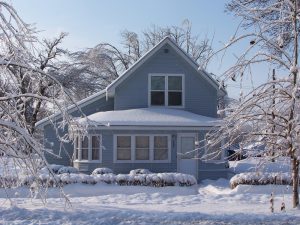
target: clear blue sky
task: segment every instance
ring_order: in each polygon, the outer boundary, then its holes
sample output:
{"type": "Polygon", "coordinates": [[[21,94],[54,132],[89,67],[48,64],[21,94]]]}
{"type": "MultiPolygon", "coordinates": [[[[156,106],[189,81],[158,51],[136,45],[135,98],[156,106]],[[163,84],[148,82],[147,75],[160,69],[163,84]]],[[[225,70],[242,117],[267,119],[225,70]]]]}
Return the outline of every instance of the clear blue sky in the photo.
{"type": "MultiPolygon", "coordinates": [[[[213,46],[215,50],[221,48],[230,38],[234,33],[240,20],[224,12],[226,0],[123,0],[53,0],[49,1],[33,0],[12,0],[11,2],[19,14],[26,23],[34,23],[37,28],[42,31],[40,35],[43,37],[51,38],[63,31],[70,33],[64,42],[64,47],[73,50],[80,50],[88,47],[92,47],[101,42],[109,42],[117,46],[120,41],[120,32],[125,29],[139,33],[154,24],[159,26],[172,25],[179,25],[185,19],[189,19],[192,23],[194,33],[204,36],[214,37],[213,46]]],[[[208,71],[219,75],[227,68],[234,64],[232,55],[240,52],[241,46],[238,45],[228,52],[227,56],[219,67],[220,62],[218,58],[209,66],[208,71]]],[[[236,87],[230,87],[229,92],[231,96],[236,97],[239,91],[236,87]]]]}

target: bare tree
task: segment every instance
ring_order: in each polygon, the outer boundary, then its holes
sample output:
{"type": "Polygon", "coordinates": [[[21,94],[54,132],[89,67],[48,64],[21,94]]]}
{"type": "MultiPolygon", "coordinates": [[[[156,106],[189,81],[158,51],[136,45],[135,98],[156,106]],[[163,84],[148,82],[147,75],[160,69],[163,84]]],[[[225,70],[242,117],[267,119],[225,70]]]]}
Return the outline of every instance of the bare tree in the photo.
{"type": "MultiPolygon", "coordinates": [[[[12,6],[4,2],[0,1],[0,60],[0,155],[14,160],[15,164],[22,168],[25,173],[32,175],[37,176],[37,170],[41,164],[47,165],[44,154],[48,151],[35,136],[35,124],[44,105],[47,105],[53,109],[61,112],[63,116],[63,121],[60,125],[60,127],[72,120],[66,112],[65,102],[69,97],[66,95],[63,87],[55,77],[48,73],[49,69],[54,69],[54,60],[61,52],[57,46],[61,41],[65,35],[63,34],[58,38],[52,41],[39,42],[35,35],[35,29],[24,23],[12,6]],[[56,99],[58,92],[61,99],[56,99]]],[[[68,141],[68,135],[59,138],[63,141],[68,141]]]]}
{"type": "Polygon", "coordinates": [[[269,76],[268,81],[255,88],[245,95],[241,95],[238,103],[234,105],[230,105],[225,111],[227,116],[219,130],[211,134],[209,138],[212,143],[219,142],[223,139],[227,140],[224,148],[234,143],[237,138],[241,137],[241,147],[256,142],[260,142],[266,146],[264,152],[260,153],[268,160],[273,160],[281,156],[290,157],[292,170],[293,192],[293,207],[299,206],[299,171],[300,153],[299,148],[300,134],[299,113],[300,107],[299,96],[299,71],[298,58],[299,44],[298,40],[299,36],[299,1],[293,0],[270,0],[266,1],[256,0],[233,0],[226,5],[227,10],[242,19],[241,26],[229,42],[219,52],[223,51],[239,42],[247,40],[249,44],[244,52],[237,59],[235,65],[225,72],[223,78],[224,82],[230,79],[242,82],[246,75],[251,76],[251,67],[256,64],[263,63],[277,69],[283,76],[269,76]],[[239,33],[242,27],[242,34],[239,33]]]}
{"type": "MultiPolygon", "coordinates": [[[[92,80],[93,85],[84,85],[89,89],[84,93],[76,92],[80,94],[76,98],[82,98],[87,96],[93,92],[103,89],[126,70],[144,54],[157,44],[160,41],[167,36],[171,37],[178,45],[182,48],[199,64],[201,68],[206,68],[209,61],[206,59],[212,54],[211,41],[206,37],[201,41],[198,35],[194,35],[192,31],[192,23],[188,20],[184,20],[181,26],[163,27],[153,26],[147,30],[143,31],[141,36],[139,37],[137,33],[131,31],[125,30],[121,33],[121,48],[117,47],[109,43],[101,43],[94,47],[84,51],[80,51],[69,54],[70,58],[66,63],[65,70],[66,77],[69,78],[81,76],[82,77],[86,77],[86,80],[92,80]]],[[[85,88],[80,90],[87,90],[85,88]]]]}

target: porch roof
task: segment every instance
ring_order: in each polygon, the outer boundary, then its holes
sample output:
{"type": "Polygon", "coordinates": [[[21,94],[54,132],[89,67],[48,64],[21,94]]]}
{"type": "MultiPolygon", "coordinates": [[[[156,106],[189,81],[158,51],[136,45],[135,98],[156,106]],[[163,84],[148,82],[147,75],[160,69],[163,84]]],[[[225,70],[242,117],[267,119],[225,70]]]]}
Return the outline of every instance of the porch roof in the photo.
{"type": "Polygon", "coordinates": [[[209,127],[218,126],[221,120],[216,118],[208,117],[196,114],[186,111],[178,109],[164,108],[139,108],[137,109],[120,110],[112,111],[108,111],[100,112],[90,115],[85,118],[80,118],[78,121],[79,123],[94,126],[167,126],[186,127],[190,126],[209,127]]]}

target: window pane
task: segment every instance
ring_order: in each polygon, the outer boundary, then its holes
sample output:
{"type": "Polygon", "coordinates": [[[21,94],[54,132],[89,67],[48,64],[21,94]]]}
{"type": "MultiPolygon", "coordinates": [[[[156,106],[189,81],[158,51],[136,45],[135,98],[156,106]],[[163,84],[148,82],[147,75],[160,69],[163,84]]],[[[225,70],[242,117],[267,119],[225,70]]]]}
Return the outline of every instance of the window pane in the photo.
{"type": "Polygon", "coordinates": [[[98,136],[92,136],[92,160],[99,160],[100,158],[100,153],[99,155],[100,149],[100,137],[98,136]]]}
{"type": "Polygon", "coordinates": [[[168,149],[162,148],[164,149],[154,149],[154,160],[168,160],[168,149]]]}
{"type": "Polygon", "coordinates": [[[168,76],[168,90],[182,90],[182,77],[180,76],[168,76]]]}
{"type": "Polygon", "coordinates": [[[154,139],[154,148],[168,148],[168,137],[166,136],[155,136],[154,139]]]}
{"type": "Polygon", "coordinates": [[[151,90],[165,90],[165,76],[151,76],[151,90]]]}
{"type": "Polygon", "coordinates": [[[88,149],[82,149],[81,151],[82,155],[81,153],[81,159],[84,160],[88,160],[88,149]]]}
{"type": "Polygon", "coordinates": [[[117,160],[131,160],[131,149],[129,148],[118,148],[117,151],[117,160]]]}
{"type": "Polygon", "coordinates": [[[92,160],[99,160],[100,159],[99,154],[100,149],[98,148],[93,148],[92,151],[92,160]]]}
{"type": "Polygon", "coordinates": [[[138,160],[149,160],[149,136],[136,136],[136,144],[135,159],[138,160]]]}
{"type": "Polygon", "coordinates": [[[76,148],[75,151],[75,156],[74,154],[75,160],[78,159],[78,148],[76,148]]]}
{"type": "Polygon", "coordinates": [[[155,136],[154,139],[154,160],[167,160],[168,158],[168,137],[166,136],[155,136]]]}
{"type": "Polygon", "coordinates": [[[165,93],[163,92],[156,91],[152,91],[151,94],[151,105],[154,106],[156,105],[157,106],[165,105],[165,93]]]}
{"type": "Polygon", "coordinates": [[[130,148],[131,146],[131,137],[129,136],[117,136],[117,147],[126,148],[130,148]]]}
{"type": "Polygon", "coordinates": [[[92,136],[92,148],[99,148],[100,146],[100,137],[98,136],[92,136]]]}
{"type": "Polygon", "coordinates": [[[138,160],[149,160],[149,148],[141,149],[137,148],[135,154],[135,159],[138,160]]]}
{"type": "Polygon", "coordinates": [[[182,92],[168,92],[168,105],[171,106],[181,106],[182,104],[182,92]]]}
{"type": "Polygon", "coordinates": [[[136,136],[136,148],[149,148],[149,137],[147,136],[136,136]]]}
{"type": "Polygon", "coordinates": [[[82,142],[82,146],[80,147],[84,148],[88,148],[88,138],[86,135],[84,138],[83,136],[82,142]]]}

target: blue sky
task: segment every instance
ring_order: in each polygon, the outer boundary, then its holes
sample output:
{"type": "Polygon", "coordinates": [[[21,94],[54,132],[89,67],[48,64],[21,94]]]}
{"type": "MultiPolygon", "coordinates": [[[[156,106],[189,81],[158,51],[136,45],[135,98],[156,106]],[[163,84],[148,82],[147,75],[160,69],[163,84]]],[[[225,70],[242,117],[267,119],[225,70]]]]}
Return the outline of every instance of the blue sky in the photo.
{"type": "MultiPolygon", "coordinates": [[[[11,2],[19,14],[26,23],[35,23],[35,26],[41,31],[40,36],[49,38],[53,37],[62,31],[70,33],[62,45],[71,50],[81,50],[88,47],[92,47],[101,42],[109,42],[117,46],[120,41],[120,32],[125,29],[139,33],[154,24],[159,26],[172,25],[179,25],[185,19],[189,19],[192,23],[194,33],[203,36],[214,37],[213,42],[213,48],[216,50],[222,47],[230,38],[234,33],[239,23],[239,19],[232,16],[224,12],[226,0],[137,0],[53,0],[49,1],[33,0],[12,0],[11,2]]],[[[237,45],[229,51],[221,64],[220,58],[216,58],[209,66],[208,71],[219,75],[226,69],[234,64],[233,54],[238,54],[243,46],[237,45]]],[[[239,92],[238,88],[232,86],[238,86],[238,84],[231,84],[229,91],[230,95],[236,97],[239,92]]]]}

